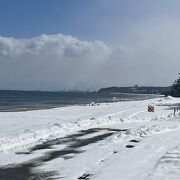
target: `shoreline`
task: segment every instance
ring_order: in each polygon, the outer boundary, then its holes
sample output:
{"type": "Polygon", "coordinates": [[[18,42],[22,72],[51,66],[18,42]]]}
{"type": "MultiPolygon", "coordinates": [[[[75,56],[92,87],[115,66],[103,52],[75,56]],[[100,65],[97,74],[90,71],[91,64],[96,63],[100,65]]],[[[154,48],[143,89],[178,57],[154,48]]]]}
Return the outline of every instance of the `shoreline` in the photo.
{"type": "MultiPolygon", "coordinates": [[[[61,104],[63,105],[58,105],[42,107],[39,104],[39,107],[22,107],[16,108],[4,109],[0,109],[0,112],[23,112],[41,110],[45,110],[59,108],[65,107],[78,106],[91,106],[92,104],[93,103],[96,105],[105,104],[107,104],[119,102],[124,102],[139,101],[151,99],[154,99],[164,97],[163,95],[157,95],[157,97],[142,98],[130,99],[118,99],[117,97],[117,100],[112,98],[111,101],[109,100],[102,102],[96,102],[85,103],[69,104],[65,105],[61,104]]],[[[127,93],[122,93],[125,94],[129,94],[127,93]]]]}
{"type": "MultiPolygon", "coordinates": [[[[130,169],[133,175],[140,168],[135,166],[135,162],[140,158],[141,160],[145,159],[152,166],[154,166],[154,162],[146,157],[154,155],[154,151],[162,144],[162,149],[164,153],[172,147],[180,143],[177,137],[175,141],[173,138],[178,136],[180,131],[179,115],[174,116],[171,107],[175,104],[180,103],[180,98],[165,97],[159,98],[135,101],[118,102],[110,103],[102,103],[96,106],[71,106],[59,108],[41,110],[16,112],[0,112],[0,125],[1,129],[0,134],[0,174],[4,179],[8,179],[4,172],[7,171],[13,176],[16,171],[28,168],[29,176],[33,177],[34,169],[37,173],[37,177],[41,172],[41,167],[45,175],[49,172],[49,168],[58,174],[61,172],[69,180],[75,177],[74,179],[83,178],[85,175],[90,176],[98,175],[98,180],[104,180],[108,178],[116,180],[123,171],[119,170],[118,167],[124,167],[128,168],[127,163],[133,165],[130,169]],[[148,104],[152,104],[155,108],[155,112],[153,113],[147,111],[148,104]],[[110,167],[119,175],[114,177],[110,167]],[[134,152],[137,158],[134,160],[134,152]],[[66,169],[61,170],[62,166],[66,169]],[[117,166],[112,165],[117,163],[117,166]],[[169,143],[166,143],[167,139],[169,143]]],[[[157,161],[163,155],[157,151],[155,158],[157,161]]],[[[122,178],[126,180],[126,174],[122,178]]],[[[28,174],[23,173],[24,177],[28,174]]],[[[51,176],[57,175],[53,173],[51,176]]]]}
{"type": "Polygon", "coordinates": [[[107,122],[108,123],[122,123],[130,120],[135,121],[134,117],[141,118],[138,114],[144,113],[146,114],[142,117],[147,119],[152,118],[156,118],[156,116],[162,116],[168,113],[168,115],[173,113],[173,110],[165,110],[167,106],[162,101],[165,101],[172,104],[172,100],[164,100],[160,101],[162,98],[157,98],[153,99],[140,100],[128,101],[124,101],[109,103],[100,103],[97,105],[92,106],[84,105],[76,105],[62,107],[58,108],[59,107],[45,109],[33,110],[27,111],[29,110],[19,111],[8,111],[0,112],[0,126],[6,127],[6,131],[1,131],[0,136],[7,134],[11,135],[12,132],[19,136],[24,136],[24,131],[26,135],[28,131],[36,134],[36,130],[38,131],[42,129],[46,135],[46,129],[52,128],[52,134],[54,130],[58,132],[58,128],[69,126],[77,126],[84,127],[84,123],[87,122],[87,127],[89,123],[90,124],[98,125],[102,125],[107,122]],[[161,111],[156,110],[152,115],[147,112],[147,108],[148,104],[155,104],[157,109],[161,111]],[[16,126],[10,126],[14,124],[14,119],[16,123],[16,126]],[[130,112],[132,112],[131,115],[125,115],[130,112]],[[163,111],[161,109],[163,107],[163,111]],[[161,107],[162,102],[163,104],[161,107]],[[71,123],[72,125],[68,124],[71,123]],[[23,128],[22,130],[21,125],[23,128]]]}

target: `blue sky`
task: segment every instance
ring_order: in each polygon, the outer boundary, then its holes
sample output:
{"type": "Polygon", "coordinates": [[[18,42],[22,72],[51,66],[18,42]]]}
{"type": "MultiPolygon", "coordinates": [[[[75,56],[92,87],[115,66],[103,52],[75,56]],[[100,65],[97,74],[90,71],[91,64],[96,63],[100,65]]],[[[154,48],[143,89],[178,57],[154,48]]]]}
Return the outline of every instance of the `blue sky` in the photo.
{"type": "Polygon", "coordinates": [[[74,0],[0,0],[0,89],[54,90],[71,89],[85,90],[89,89],[95,90],[102,87],[113,86],[128,86],[136,84],[150,86],[166,86],[171,85],[176,78],[179,71],[180,63],[179,45],[180,39],[180,0],[74,0]]]}
{"type": "Polygon", "coordinates": [[[43,33],[48,34],[54,34],[61,33],[70,35],[87,40],[95,40],[97,39],[106,41],[111,43],[119,41],[126,36],[126,35],[130,25],[143,21],[147,18],[154,17],[170,16],[179,17],[180,15],[178,8],[180,4],[179,0],[173,0],[171,1],[165,0],[104,0],[0,0],[0,22],[1,26],[0,31],[0,35],[5,36],[10,36],[20,38],[25,38],[39,35],[43,33]]]}

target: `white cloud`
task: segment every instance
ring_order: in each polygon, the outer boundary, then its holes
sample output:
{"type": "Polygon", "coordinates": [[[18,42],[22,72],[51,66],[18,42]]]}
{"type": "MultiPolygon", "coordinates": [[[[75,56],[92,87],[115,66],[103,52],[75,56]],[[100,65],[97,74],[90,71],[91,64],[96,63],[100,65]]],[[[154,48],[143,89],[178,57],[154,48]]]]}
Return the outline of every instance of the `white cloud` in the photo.
{"type": "Polygon", "coordinates": [[[121,86],[133,85],[137,83],[141,85],[170,85],[176,76],[178,69],[180,66],[179,42],[180,38],[180,22],[169,20],[163,21],[160,19],[136,24],[132,26],[132,30],[127,32],[127,37],[125,42],[118,48],[109,48],[104,42],[98,41],[82,41],[74,37],[60,34],[54,35],[43,35],[29,39],[17,39],[6,37],[0,37],[0,89],[31,89],[35,90],[39,89],[46,90],[65,90],[79,89],[77,90],[97,89],[101,87],[112,86],[112,85],[121,86]]]}
{"type": "Polygon", "coordinates": [[[16,39],[12,38],[0,37],[0,88],[23,89],[48,89],[52,90],[71,89],[81,89],[94,88],[97,84],[96,79],[91,79],[91,77],[95,78],[94,72],[98,77],[98,69],[106,60],[111,54],[111,49],[107,47],[105,43],[99,41],[89,42],[85,41],[81,41],[76,38],[70,36],[66,36],[61,34],[55,35],[43,35],[29,39],[16,39]]]}

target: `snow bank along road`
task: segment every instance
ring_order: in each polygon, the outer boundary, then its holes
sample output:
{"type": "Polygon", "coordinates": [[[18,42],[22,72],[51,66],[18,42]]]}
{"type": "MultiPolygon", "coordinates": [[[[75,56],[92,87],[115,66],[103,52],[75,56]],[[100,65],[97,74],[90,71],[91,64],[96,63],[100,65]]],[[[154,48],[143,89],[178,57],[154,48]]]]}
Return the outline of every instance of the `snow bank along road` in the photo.
{"type": "Polygon", "coordinates": [[[44,110],[21,112],[0,112],[0,180],[23,180],[34,179],[41,180],[60,179],[73,180],[77,179],[108,180],[170,180],[180,179],[180,119],[178,113],[174,116],[173,113],[173,107],[180,104],[180,99],[176,98],[169,97],[148,100],[127,102],[121,102],[91,106],[75,106],[44,110]],[[146,112],[148,104],[155,105],[155,113],[146,112]]]}

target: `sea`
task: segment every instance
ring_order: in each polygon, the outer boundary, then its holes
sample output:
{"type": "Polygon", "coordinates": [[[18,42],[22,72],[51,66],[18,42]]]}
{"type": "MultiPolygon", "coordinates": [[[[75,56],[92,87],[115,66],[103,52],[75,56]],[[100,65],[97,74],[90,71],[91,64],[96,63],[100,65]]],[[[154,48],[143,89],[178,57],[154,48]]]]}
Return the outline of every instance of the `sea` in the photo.
{"type": "Polygon", "coordinates": [[[5,90],[1,90],[0,93],[0,111],[23,111],[40,109],[44,109],[60,107],[66,106],[77,105],[86,105],[90,104],[92,105],[95,103],[110,103],[120,101],[134,101],[148,99],[157,97],[157,95],[151,94],[140,94],[118,93],[109,93],[87,92],[55,92],[33,91],[23,91],[5,90]]]}

